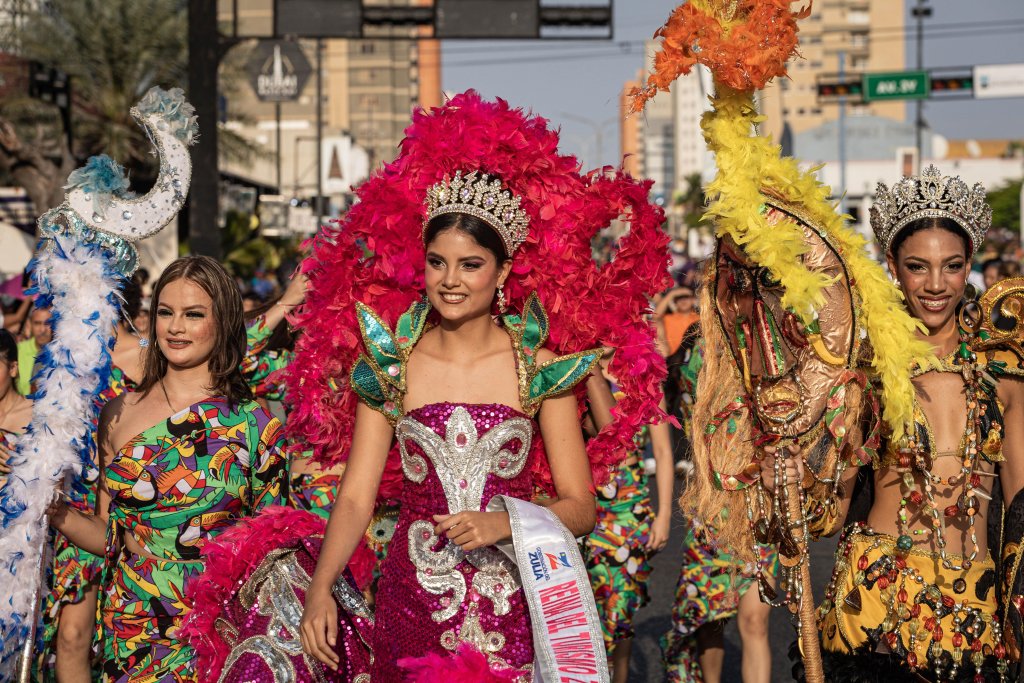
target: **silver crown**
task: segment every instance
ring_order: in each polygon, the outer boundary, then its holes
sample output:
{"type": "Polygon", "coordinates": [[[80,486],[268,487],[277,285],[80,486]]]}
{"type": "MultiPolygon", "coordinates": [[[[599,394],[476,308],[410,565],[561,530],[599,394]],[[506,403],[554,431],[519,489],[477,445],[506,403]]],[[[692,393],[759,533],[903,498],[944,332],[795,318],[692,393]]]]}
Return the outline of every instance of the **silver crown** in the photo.
{"type": "Polygon", "coordinates": [[[948,218],[959,224],[970,237],[972,244],[972,251],[977,252],[983,242],[985,234],[991,226],[992,211],[986,200],[986,191],[980,183],[971,188],[958,176],[942,176],[936,166],[930,165],[919,177],[904,177],[893,186],[891,192],[882,182],[877,185],[875,202],[870,210],[870,224],[883,251],[888,254],[894,237],[909,223],[921,218],[948,218]]]}
{"type": "Polygon", "coordinates": [[[502,187],[500,180],[485,175],[479,176],[476,170],[463,176],[461,171],[457,171],[453,179],[440,181],[427,191],[427,219],[424,223],[424,232],[429,221],[440,215],[455,213],[463,213],[479,218],[488,224],[500,235],[509,256],[524,242],[528,234],[529,218],[520,207],[521,198],[502,187]]]}

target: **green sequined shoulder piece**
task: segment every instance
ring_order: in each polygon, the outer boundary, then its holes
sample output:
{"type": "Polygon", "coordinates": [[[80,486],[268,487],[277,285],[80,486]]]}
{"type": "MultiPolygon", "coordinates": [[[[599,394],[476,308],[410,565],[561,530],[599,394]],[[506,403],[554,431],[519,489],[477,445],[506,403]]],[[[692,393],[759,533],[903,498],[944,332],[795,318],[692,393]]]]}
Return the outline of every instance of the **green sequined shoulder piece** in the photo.
{"type": "Polygon", "coordinates": [[[546,312],[535,294],[531,294],[526,301],[522,316],[506,315],[503,319],[512,339],[519,362],[517,366],[520,400],[525,413],[531,416],[536,414],[544,400],[570,390],[588,375],[601,356],[601,349],[592,349],[559,357],[537,364],[537,353],[548,340],[549,324],[546,312]]]}
{"type": "Polygon", "coordinates": [[[350,373],[350,384],[353,390],[366,405],[383,414],[394,425],[403,414],[403,403],[406,390],[406,366],[409,355],[425,329],[430,306],[426,301],[421,299],[413,303],[397,322],[394,331],[369,307],[361,303],[356,303],[358,323],[366,352],[360,355],[350,373]]]}
{"type": "MultiPolygon", "coordinates": [[[[414,303],[397,321],[394,331],[368,306],[357,302],[357,317],[365,349],[352,368],[349,379],[352,389],[365,404],[383,414],[394,426],[404,413],[404,398],[406,391],[406,367],[410,354],[426,329],[430,305],[425,299],[414,303]]],[[[534,293],[527,300],[522,315],[506,315],[503,319],[516,353],[520,401],[525,413],[534,417],[544,400],[569,390],[586,377],[601,356],[601,349],[593,349],[559,357],[537,364],[537,354],[547,341],[549,330],[548,316],[534,293]]]]}

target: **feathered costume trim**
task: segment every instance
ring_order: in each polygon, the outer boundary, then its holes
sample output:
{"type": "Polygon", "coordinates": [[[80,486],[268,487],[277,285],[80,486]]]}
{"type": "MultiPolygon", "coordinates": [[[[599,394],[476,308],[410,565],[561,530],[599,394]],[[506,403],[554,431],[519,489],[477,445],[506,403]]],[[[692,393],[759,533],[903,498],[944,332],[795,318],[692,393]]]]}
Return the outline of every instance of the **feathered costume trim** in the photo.
{"type": "Polygon", "coordinates": [[[48,530],[42,523],[53,492],[60,487],[66,472],[79,477],[94,442],[98,392],[108,384],[114,328],[119,314],[118,290],[122,281],[101,246],[80,242],[75,236],[54,236],[50,247],[39,252],[31,267],[38,304],[52,308],[53,341],[44,347],[39,356],[32,419],[26,435],[20,438],[9,463],[12,471],[0,494],[0,570],[6,598],[0,602],[0,680],[13,679],[13,669],[19,649],[29,632],[28,616],[35,614],[35,587],[39,581],[41,552],[48,530]]]}
{"type": "Polygon", "coordinates": [[[676,8],[654,37],[664,39],[654,59],[654,68],[643,87],[634,88],[630,93],[632,113],[642,111],[645,103],[659,92],[668,91],[672,82],[686,74],[699,62],[713,72],[717,81],[735,90],[751,92],[761,89],[773,78],[786,76],[786,62],[796,53],[798,28],[797,21],[809,15],[811,4],[796,12],[791,11],[792,0],[690,0],[676,8]]]}
{"type": "MultiPolygon", "coordinates": [[[[197,670],[203,680],[218,680],[231,648],[215,625],[223,613],[224,606],[234,599],[240,589],[266,557],[268,548],[283,548],[296,546],[306,539],[324,534],[326,523],[322,518],[306,511],[282,507],[269,507],[257,516],[241,520],[205,546],[202,551],[206,569],[187,583],[186,592],[194,606],[182,627],[180,636],[187,638],[197,655],[197,670]]],[[[347,565],[358,588],[363,589],[371,582],[376,558],[362,540],[347,565]]]]}
{"type": "MultiPolygon", "coordinates": [[[[301,267],[311,280],[305,304],[292,321],[303,328],[286,375],[290,394],[299,397],[287,428],[313,447],[316,461],[329,466],[346,459],[351,442],[357,397],[348,385],[347,375],[362,349],[355,307],[357,300],[368,305],[391,327],[423,290],[424,250],[421,237],[427,188],[458,171],[478,170],[499,177],[506,186],[521,197],[532,226],[526,243],[514,254],[512,272],[504,288],[510,311],[520,311],[529,293],[537,292],[551,319],[549,347],[560,356],[599,346],[616,348],[610,371],[620,378],[624,396],[614,410],[615,420],[587,445],[596,485],[606,483],[613,465],[632,449],[632,438],[642,426],[662,416],[658,407],[666,365],[654,347],[652,326],[646,320],[650,296],[669,285],[666,264],[667,236],[661,228],[663,211],[648,201],[650,182],[637,182],[623,173],[604,168],[581,175],[576,158],[558,153],[558,135],[543,118],[531,116],[500,99],[490,103],[472,91],[458,95],[443,107],[415,113],[397,158],[355,190],[359,201],[334,229],[325,229],[312,240],[312,254],[301,267]],[[631,225],[613,262],[598,268],[592,259],[590,240],[618,217],[631,225]]],[[[381,498],[395,497],[401,476],[395,449],[381,487],[381,498]]],[[[537,458],[536,479],[544,491],[553,491],[547,458],[537,458]]]]}
{"type": "Polygon", "coordinates": [[[408,673],[405,680],[409,683],[515,683],[523,678],[523,673],[514,669],[506,669],[492,668],[486,656],[471,644],[463,642],[459,646],[456,653],[445,655],[431,653],[422,657],[400,659],[398,665],[408,673]]]}
{"type": "MultiPolygon", "coordinates": [[[[902,295],[879,265],[864,252],[865,240],[844,224],[849,217],[838,215],[829,199],[831,191],[809,172],[801,171],[795,159],[781,157],[781,147],[756,133],[756,125],[762,121],[753,102],[753,93],[774,76],[786,76],[786,61],[796,54],[797,20],[809,14],[809,8],[792,14],[789,0],[747,0],[743,2],[696,0],[675,9],[667,25],[656,34],[665,37],[651,82],[666,90],[672,79],[686,73],[698,62],[713,68],[716,86],[712,109],[701,117],[706,142],[715,155],[718,173],[705,190],[710,203],[706,216],[712,219],[718,237],[730,236],[752,259],[768,268],[785,290],[781,303],[809,323],[822,300],[822,288],[828,283],[825,275],[808,272],[800,258],[805,251],[801,228],[791,220],[769,224],[763,209],[762,193],[766,191],[792,203],[798,203],[817,228],[825,232],[846,263],[852,285],[859,293],[861,323],[873,351],[871,363],[880,381],[885,420],[897,438],[912,428],[914,391],[908,374],[913,364],[932,357],[930,345],[914,336],[920,325],[904,308],[902,295]],[[720,39],[733,45],[732,63],[724,64],[723,57],[708,46],[705,36],[716,35],[720,31],[720,39]],[[777,46],[767,52],[762,48],[767,40],[777,46]]],[[[640,107],[654,92],[635,91],[634,106],[640,107]]]]}

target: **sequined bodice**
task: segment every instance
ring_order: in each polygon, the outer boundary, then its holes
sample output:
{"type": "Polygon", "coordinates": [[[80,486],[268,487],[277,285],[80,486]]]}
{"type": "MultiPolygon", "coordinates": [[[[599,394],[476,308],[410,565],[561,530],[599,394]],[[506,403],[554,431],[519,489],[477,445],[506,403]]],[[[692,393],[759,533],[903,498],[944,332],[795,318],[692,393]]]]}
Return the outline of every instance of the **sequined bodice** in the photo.
{"type": "Polygon", "coordinates": [[[402,417],[396,426],[396,439],[399,445],[405,482],[401,505],[416,517],[482,510],[493,496],[499,493],[527,499],[532,493],[532,480],[528,463],[534,431],[532,421],[521,413],[504,405],[470,405],[443,403],[424,406],[402,417]]]}
{"type": "Polygon", "coordinates": [[[533,420],[508,406],[440,403],[409,411],[397,421],[395,433],[401,456],[404,478],[398,523],[382,570],[375,635],[373,680],[400,680],[401,674],[394,666],[399,659],[432,651],[455,652],[461,642],[470,643],[486,655],[491,662],[515,668],[529,667],[533,657],[528,614],[516,565],[498,549],[490,545],[465,553],[459,546],[434,534],[434,515],[484,510],[495,494],[530,500],[533,490],[531,451],[536,430],[533,420]]]}

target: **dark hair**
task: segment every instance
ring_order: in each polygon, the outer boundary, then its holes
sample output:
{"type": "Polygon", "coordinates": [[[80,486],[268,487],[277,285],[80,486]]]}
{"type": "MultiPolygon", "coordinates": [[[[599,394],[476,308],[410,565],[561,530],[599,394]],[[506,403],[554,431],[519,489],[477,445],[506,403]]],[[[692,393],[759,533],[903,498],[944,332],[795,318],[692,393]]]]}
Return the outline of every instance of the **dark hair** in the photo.
{"type": "Polygon", "coordinates": [[[499,233],[485,221],[472,215],[461,213],[450,213],[437,216],[429,221],[424,232],[424,245],[430,245],[440,233],[450,229],[456,229],[472,237],[477,244],[491,252],[495,257],[498,264],[502,264],[510,258],[499,233]]]}
{"type": "Polygon", "coordinates": [[[132,280],[133,282],[137,283],[140,287],[145,284],[149,282],[151,276],[147,268],[141,267],[134,273],[132,280]]]}
{"type": "Polygon", "coordinates": [[[246,348],[246,333],[243,320],[241,296],[232,278],[216,260],[206,256],[187,256],[176,259],[163,271],[154,288],[152,298],[154,311],[149,323],[149,337],[152,341],[146,348],[143,377],[136,390],[146,393],[155,386],[166,373],[168,363],[159,348],[155,330],[158,317],[156,313],[162,291],[168,284],[180,280],[187,280],[199,286],[212,300],[212,314],[215,332],[214,348],[208,364],[211,377],[210,391],[216,396],[227,398],[230,404],[250,399],[252,394],[239,368],[246,348]]]}
{"type": "Polygon", "coordinates": [[[973,249],[973,245],[969,235],[961,225],[952,219],[945,217],[925,217],[910,222],[895,235],[890,245],[890,254],[896,258],[903,243],[912,235],[925,230],[934,229],[941,229],[955,235],[961,239],[963,243],[965,256],[969,258],[973,249]]]}
{"type": "Polygon", "coordinates": [[[130,320],[134,320],[139,314],[141,308],[142,292],[141,286],[133,279],[125,281],[122,289],[123,305],[123,314],[130,320]]]}
{"type": "Polygon", "coordinates": [[[997,269],[1002,266],[1004,262],[1001,257],[995,257],[984,260],[981,264],[980,270],[983,274],[988,268],[995,266],[997,269]]]}
{"type": "Polygon", "coordinates": [[[17,361],[18,356],[17,349],[17,342],[13,334],[4,328],[0,328],[0,362],[12,362],[17,361]]]}

